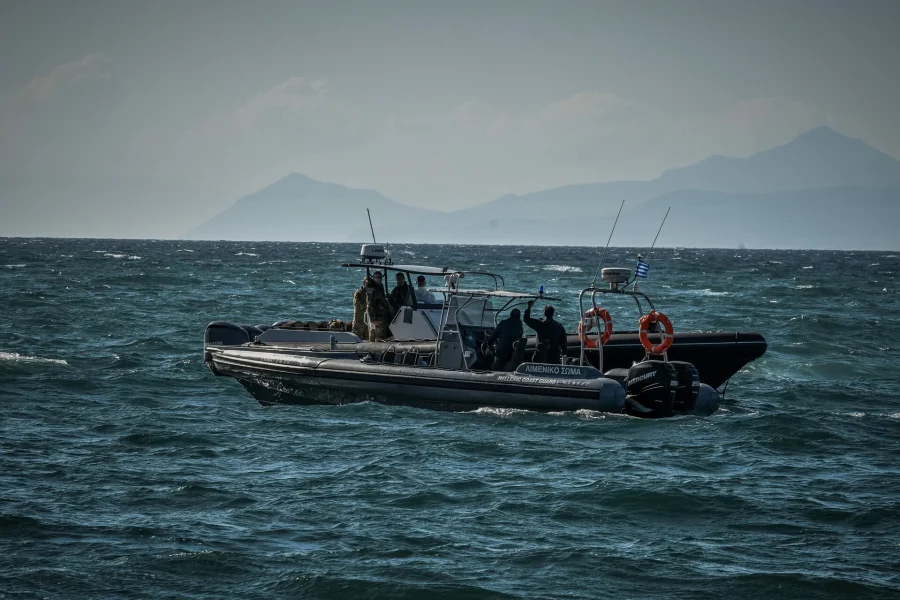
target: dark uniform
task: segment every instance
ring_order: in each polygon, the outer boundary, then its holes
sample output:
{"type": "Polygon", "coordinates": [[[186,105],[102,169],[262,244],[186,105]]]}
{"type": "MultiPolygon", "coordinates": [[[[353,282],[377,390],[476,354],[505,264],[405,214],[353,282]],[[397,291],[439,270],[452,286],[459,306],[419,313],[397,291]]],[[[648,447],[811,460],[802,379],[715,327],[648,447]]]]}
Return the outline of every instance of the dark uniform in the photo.
{"type": "Polygon", "coordinates": [[[519,315],[518,309],[514,309],[511,313],[510,317],[500,322],[487,340],[487,344],[491,346],[496,340],[495,353],[492,369],[496,371],[505,370],[504,367],[509,363],[513,356],[514,349],[512,345],[523,337],[523,325],[519,315]]]}
{"type": "Polygon", "coordinates": [[[405,282],[396,286],[391,292],[389,300],[392,311],[392,315],[396,316],[402,306],[410,306],[414,308],[416,307],[416,302],[415,295],[411,290],[409,285],[405,282]]]}
{"type": "Polygon", "coordinates": [[[380,284],[375,283],[371,286],[366,288],[366,314],[368,322],[369,333],[368,337],[369,341],[380,341],[389,337],[389,327],[392,316],[390,307],[380,284]]]}
{"type": "Polygon", "coordinates": [[[539,363],[560,364],[562,355],[566,354],[567,346],[567,339],[565,328],[559,323],[554,320],[552,314],[548,315],[542,321],[531,317],[531,309],[529,305],[524,314],[524,322],[537,333],[537,348],[533,361],[539,363]]]}

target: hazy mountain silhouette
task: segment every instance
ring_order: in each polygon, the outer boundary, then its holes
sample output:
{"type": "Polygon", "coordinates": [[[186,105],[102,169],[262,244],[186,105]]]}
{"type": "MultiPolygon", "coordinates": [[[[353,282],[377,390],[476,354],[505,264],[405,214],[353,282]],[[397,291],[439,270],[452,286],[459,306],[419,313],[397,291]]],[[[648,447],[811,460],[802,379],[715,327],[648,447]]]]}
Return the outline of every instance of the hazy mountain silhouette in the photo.
{"type": "Polygon", "coordinates": [[[521,195],[509,194],[488,203],[448,213],[413,208],[391,200],[374,191],[354,189],[293,174],[249,196],[186,235],[190,238],[211,239],[325,241],[364,241],[370,237],[364,208],[371,208],[379,238],[399,242],[602,245],[623,198],[627,204],[613,243],[624,245],[647,245],[648,228],[654,229],[668,206],[673,208],[660,244],[729,247],[742,243],[750,247],[807,248],[899,248],[900,242],[893,230],[900,221],[900,162],[858,140],[844,136],[827,127],[818,127],[784,145],[744,158],[712,157],[694,165],[665,172],[655,180],[572,185],[521,195]]]}
{"type": "Polygon", "coordinates": [[[670,190],[689,189],[720,191],[732,193],[759,193],[789,190],[847,186],[884,187],[900,187],[900,162],[857,139],[845,136],[825,126],[806,132],[787,144],[761,152],[747,158],[730,158],[714,156],[692,166],[668,171],[656,180],[670,190]]]}
{"type": "Polygon", "coordinates": [[[381,227],[389,223],[404,223],[429,219],[432,211],[407,206],[389,199],[374,190],[356,189],[315,180],[299,173],[294,173],[255,193],[240,199],[232,206],[203,224],[187,233],[185,237],[193,239],[267,240],[280,241],[361,241],[371,237],[365,210],[370,208],[377,233],[381,227]]]}
{"type": "Polygon", "coordinates": [[[644,202],[665,193],[682,189],[691,189],[738,193],[757,193],[845,186],[858,186],[882,188],[900,187],[900,162],[857,139],[847,137],[825,126],[804,133],[788,144],[763,151],[746,158],[711,157],[694,165],[667,171],[653,181],[629,181],[562,186],[519,196],[511,195],[459,212],[463,214],[477,214],[484,218],[553,218],[567,211],[589,217],[615,214],[623,199],[628,207],[644,202]]]}

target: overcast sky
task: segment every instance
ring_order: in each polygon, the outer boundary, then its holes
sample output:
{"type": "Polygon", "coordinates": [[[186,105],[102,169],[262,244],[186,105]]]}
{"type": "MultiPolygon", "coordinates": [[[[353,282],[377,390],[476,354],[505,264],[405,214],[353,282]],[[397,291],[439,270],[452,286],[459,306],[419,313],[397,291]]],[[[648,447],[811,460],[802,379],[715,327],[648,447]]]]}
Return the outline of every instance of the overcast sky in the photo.
{"type": "Polygon", "coordinates": [[[900,158],[900,2],[777,1],[469,2],[341,2],[109,1],[50,2],[5,0],[0,6],[0,235],[108,235],[164,237],[178,235],[244,196],[295,170],[322,180],[375,189],[396,200],[424,207],[448,209],[486,201],[508,192],[521,193],[570,183],[653,178],[668,168],[690,164],[713,154],[742,156],[782,143],[813,126],[825,124],[900,158]]]}

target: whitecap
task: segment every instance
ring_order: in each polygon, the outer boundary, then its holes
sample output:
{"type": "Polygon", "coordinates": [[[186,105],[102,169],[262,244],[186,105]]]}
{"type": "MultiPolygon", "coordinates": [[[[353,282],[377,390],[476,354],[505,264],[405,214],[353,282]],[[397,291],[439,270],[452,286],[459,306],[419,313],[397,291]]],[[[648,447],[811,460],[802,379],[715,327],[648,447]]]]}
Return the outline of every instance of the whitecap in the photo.
{"type": "Polygon", "coordinates": [[[118,259],[136,260],[140,260],[142,257],[134,255],[130,255],[118,253],[104,253],[103,256],[106,257],[118,259]]]}
{"type": "Polygon", "coordinates": [[[806,284],[805,285],[801,285],[795,286],[795,289],[811,289],[815,287],[814,285],[806,284]]]}
{"type": "Polygon", "coordinates": [[[578,418],[582,420],[599,420],[606,419],[609,415],[608,413],[604,413],[599,411],[588,409],[579,409],[574,412],[578,418]]]}
{"type": "Polygon", "coordinates": [[[26,264],[6,264],[8,265],[3,265],[7,268],[22,268],[26,267],[26,264]]]}
{"type": "Polygon", "coordinates": [[[22,355],[12,352],[0,352],[0,361],[25,362],[29,362],[64,365],[68,366],[67,360],[41,357],[37,356],[22,355]]]}
{"type": "Polygon", "coordinates": [[[530,411],[522,409],[510,408],[486,407],[481,407],[472,412],[476,414],[486,414],[506,418],[530,413],[530,411]]]}
{"type": "Polygon", "coordinates": [[[236,256],[249,256],[256,257],[259,255],[255,253],[245,252],[239,252],[234,255],[236,256]]]}
{"type": "Polygon", "coordinates": [[[566,265],[549,265],[543,268],[547,271],[568,272],[583,272],[582,268],[566,265]]]}
{"type": "Polygon", "coordinates": [[[691,295],[708,296],[714,297],[731,295],[731,292],[723,291],[714,291],[708,287],[704,289],[696,290],[685,290],[683,293],[691,295]]]}
{"type": "Polygon", "coordinates": [[[812,266],[803,266],[802,269],[806,270],[815,268],[812,266]]]}
{"type": "Polygon", "coordinates": [[[292,285],[296,285],[297,284],[293,281],[288,279],[282,281],[288,283],[292,285]]]}

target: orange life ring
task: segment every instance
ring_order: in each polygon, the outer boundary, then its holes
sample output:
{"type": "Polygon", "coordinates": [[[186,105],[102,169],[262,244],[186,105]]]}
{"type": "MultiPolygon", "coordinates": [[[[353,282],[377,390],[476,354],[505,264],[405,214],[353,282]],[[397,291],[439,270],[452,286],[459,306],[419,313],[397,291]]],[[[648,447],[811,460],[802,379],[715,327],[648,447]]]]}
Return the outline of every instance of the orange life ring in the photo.
{"type": "Polygon", "coordinates": [[[642,345],[649,354],[664,354],[671,346],[674,339],[674,333],[672,323],[666,315],[652,309],[648,314],[642,316],[639,322],[639,338],[642,345]],[[653,321],[661,325],[663,329],[663,339],[661,343],[654,346],[648,336],[648,328],[653,321]]]}
{"type": "Polygon", "coordinates": [[[603,323],[603,330],[600,337],[600,344],[605,344],[609,339],[613,331],[613,322],[607,310],[601,307],[597,307],[586,311],[583,316],[578,325],[578,334],[583,346],[587,348],[596,348],[599,344],[587,335],[593,327],[595,319],[599,318],[603,323]]]}

